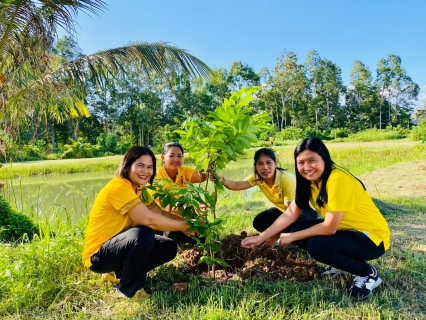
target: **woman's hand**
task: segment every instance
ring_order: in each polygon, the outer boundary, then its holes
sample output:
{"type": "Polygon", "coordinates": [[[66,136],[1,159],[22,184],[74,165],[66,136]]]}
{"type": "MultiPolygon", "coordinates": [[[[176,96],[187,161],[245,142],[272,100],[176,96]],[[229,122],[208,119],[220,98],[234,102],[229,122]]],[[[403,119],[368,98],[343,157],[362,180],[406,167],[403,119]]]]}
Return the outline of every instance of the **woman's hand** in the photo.
{"type": "Polygon", "coordinates": [[[279,244],[282,246],[284,246],[293,242],[294,241],[292,237],[294,235],[291,233],[281,233],[279,237],[279,244]]]}
{"type": "Polygon", "coordinates": [[[251,236],[253,237],[248,237],[242,240],[241,242],[241,246],[245,248],[253,248],[261,244],[265,241],[262,236],[251,236]]]}
{"type": "Polygon", "coordinates": [[[276,235],[269,238],[263,242],[262,246],[266,248],[271,248],[275,246],[277,241],[280,237],[279,233],[278,235],[277,233],[276,235]]]}

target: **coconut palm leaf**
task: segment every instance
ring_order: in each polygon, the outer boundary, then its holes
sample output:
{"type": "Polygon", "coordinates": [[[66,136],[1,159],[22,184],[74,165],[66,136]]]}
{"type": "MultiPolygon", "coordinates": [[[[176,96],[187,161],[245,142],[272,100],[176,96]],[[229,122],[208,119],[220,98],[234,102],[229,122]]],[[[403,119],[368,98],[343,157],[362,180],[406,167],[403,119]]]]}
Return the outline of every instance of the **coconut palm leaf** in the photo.
{"type": "MultiPolygon", "coordinates": [[[[181,73],[187,74],[191,76],[201,76],[208,78],[213,72],[207,65],[186,51],[164,43],[138,43],[124,47],[113,49],[82,57],[68,63],[60,66],[55,70],[43,74],[37,78],[27,83],[20,89],[13,92],[9,92],[8,100],[5,107],[0,111],[0,119],[4,116],[5,112],[10,108],[18,101],[38,87],[43,87],[49,84],[54,84],[60,79],[68,79],[68,84],[81,89],[86,88],[88,78],[99,81],[109,76],[113,76],[119,72],[126,72],[126,69],[130,67],[135,68],[148,76],[154,71],[156,75],[165,75],[167,71],[172,74],[181,73]]],[[[24,78],[29,79],[29,73],[24,78]]]]}

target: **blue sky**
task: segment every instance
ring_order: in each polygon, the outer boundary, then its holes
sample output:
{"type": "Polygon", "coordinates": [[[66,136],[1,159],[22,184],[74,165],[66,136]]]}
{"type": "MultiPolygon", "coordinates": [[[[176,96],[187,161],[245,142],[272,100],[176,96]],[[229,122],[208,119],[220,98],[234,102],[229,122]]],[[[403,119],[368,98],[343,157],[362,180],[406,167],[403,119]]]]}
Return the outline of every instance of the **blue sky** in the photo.
{"type": "Polygon", "coordinates": [[[361,60],[375,74],[377,61],[391,53],[401,56],[403,66],[411,78],[422,87],[417,105],[423,107],[426,100],[426,43],[425,39],[426,27],[426,0],[368,0],[291,0],[217,0],[213,1],[199,0],[106,0],[109,9],[98,16],[82,14],[78,16],[78,43],[85,54],[122,46],[135,41],[164,41],[186,50],[212,67],[224,67],[229,70],[232,62],[239,60],[250,65],[257,72],[263,67],[273,68],[279,55],[282,50],[293,51],[297,55],[299,62],[303,62],[308,51],[316,50],[320,56],[332,61],[341,67],[344,84],[349,85],[351,68],[355,60],[361,60]]]}

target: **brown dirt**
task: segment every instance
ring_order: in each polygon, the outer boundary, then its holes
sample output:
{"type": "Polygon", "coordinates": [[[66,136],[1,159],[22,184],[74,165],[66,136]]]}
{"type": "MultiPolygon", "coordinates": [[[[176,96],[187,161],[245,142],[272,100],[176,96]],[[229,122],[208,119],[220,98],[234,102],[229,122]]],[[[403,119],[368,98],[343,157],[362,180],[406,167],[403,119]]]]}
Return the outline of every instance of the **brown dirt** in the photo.
{"type": "MultiPolygon", "coordinates": [[[[309,281],[320,277],[317,272],[318,266],[313,260],[300,257],[300,248],[294,246],[267,248],[259,247],[252,249],[246,249],[241,247],[241,241],[248,235],[244,232],[240,235],[231,234],[222,240],[223,258],[229,265],[229,267],[216,266],[216,271],[215,275],[216,281],[223,282],[230,280],[244,280],[249,278],[256,279],[260,278],[271,281],[278,280],[291,280],[301,282],[309,281]]],[[[185,261],[183,269],[185,274],[199,275],[204,278],[208,278],[209,276],[206,263],[200,264],[197,263],[202,254],[202,250],[199,248],[181,250],[181,255],[185,261]]]]}

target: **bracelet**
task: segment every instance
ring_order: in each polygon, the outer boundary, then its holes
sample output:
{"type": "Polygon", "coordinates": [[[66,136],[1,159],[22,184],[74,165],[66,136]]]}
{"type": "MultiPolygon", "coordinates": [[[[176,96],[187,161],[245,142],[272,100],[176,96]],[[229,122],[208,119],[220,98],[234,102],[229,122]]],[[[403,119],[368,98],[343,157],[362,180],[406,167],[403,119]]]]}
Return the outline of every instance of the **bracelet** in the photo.
{"type": "Polygon", "coordinates": [[[223,185],[226,179],[225,179],[223,175],[221,179],[221,184],[223,185]]]}

